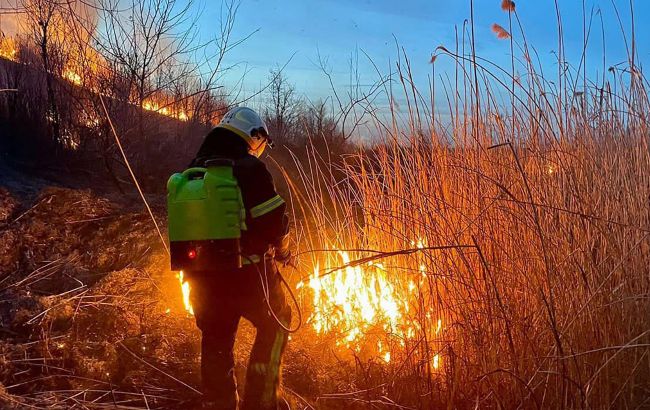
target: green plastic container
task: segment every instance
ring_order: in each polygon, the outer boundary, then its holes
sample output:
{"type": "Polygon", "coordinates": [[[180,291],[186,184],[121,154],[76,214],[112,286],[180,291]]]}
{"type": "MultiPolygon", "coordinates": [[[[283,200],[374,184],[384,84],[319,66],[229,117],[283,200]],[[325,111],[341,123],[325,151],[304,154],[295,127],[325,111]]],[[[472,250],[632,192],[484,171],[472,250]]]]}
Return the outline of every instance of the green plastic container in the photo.
{"type": "Polygon", "coordinates": [[[191,168],[171,176],[167,184],[168,229],[171,253],[171,265],[173,270],[189,270],[200,271],[241,267],[240,244],[241,231],[245,228],[245,212],[239,187],[236,179],[233,174],[233,161],[225,159],[207,161],[206,168],[191,168]]]}

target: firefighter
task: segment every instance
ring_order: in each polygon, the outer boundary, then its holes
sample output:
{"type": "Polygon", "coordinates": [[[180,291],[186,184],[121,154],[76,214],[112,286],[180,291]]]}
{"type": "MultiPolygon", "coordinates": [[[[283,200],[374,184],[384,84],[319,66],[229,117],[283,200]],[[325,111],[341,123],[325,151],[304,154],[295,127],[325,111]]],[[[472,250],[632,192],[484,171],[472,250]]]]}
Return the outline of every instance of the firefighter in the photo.
{"type": "Polygon", "coordinates": [[[245,393],[240,409],[277,409],[282,357],[287,342],[291,311],[282,289],[281,280],[275,261],[285,265],[291,263],[292,255],[288,240],[288,220],[285,202],[276,192],[271,175],[259,157],[270,142],[268,130],[260,116],[250,108],[238,107],[226,113],[219,125],[206,136],[191,166],[203,166],[206,160],[224,158],[234,161],[233,172],[239,185],[246,214],[246,230],[242,231],[241,243],[242,255],[242,268],[225,272],[217,266],[211,271],[188,272],[191,300],[197,324],[202,333],[201,350],[201,370],[203,390],[203,408],[218,409],[237,409],[239,400],[235,380],[233,347],[240,317],[244,317],[254,325],[257,331],[246,375],[245,393]]]}

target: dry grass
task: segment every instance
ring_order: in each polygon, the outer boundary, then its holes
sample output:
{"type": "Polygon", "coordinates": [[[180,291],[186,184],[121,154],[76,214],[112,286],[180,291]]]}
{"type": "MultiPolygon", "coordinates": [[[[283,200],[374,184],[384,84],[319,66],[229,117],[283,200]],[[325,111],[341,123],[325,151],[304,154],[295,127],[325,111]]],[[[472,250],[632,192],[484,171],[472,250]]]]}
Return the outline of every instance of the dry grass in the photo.
{"type": "MultiPolygon", "coordinates": [[[[459,43],[454,52],[441,47],[432,58],[433,66],[450,58],[456,65],[455,81],[445,83],[448,119],[415,88],[404,56],[400,56],[397,75],[387,79],[395,87],[385,91],[391,102],[401,96],[403,113],[394,105],[388,121],[376,116],[376,145],[336,161],[312,147],[292,191],[294,209],[305,218],[300,230],[304,267],[329,258],[325,248],[353,249],[352,258],[379,258],[390,274],[388,279],[412,306],[407,320],[418,324],[416,333],[404,340],[380,327],[365,335],[369,341],[384,340],[393,354],[388,364],[370,354],[335,347],[336,334],[315,336],[309,324],[291,341],[285,362],[285,391],[303,408],[647,408],[650,394],[650,164],[647,83],[631,56],[628,68],[614,67],[606,78],[595,82],[583,77],[583,65],[573,68],[559,55],[557,78],[543,77],[534,66],[524,35],[512,29],[520,24],[513,1],[502,1],[509,18],[507,45],[522,54],[505,69],[473,55],[474,44],[459,43]],[[434,355],[440,355],[439,368],[432,366],[434,355]],[[440,333],[431,323],[442,319],[440,333]]],[[[0,192],[0,264],[3,268],[0,317],[5,338],[0,345],[1,404],[6,407],[178,407],[197,397],[198,333],[182,309],[177,280],[166,270],[166,259],[146,214],[134,214],[81,191],[44,191],[34,207],[19,211],[15,200],[0,192]]],[[[238,373],[242,373],[251,336],[249,328],[238,348],[238,373]]],[[[309,314],[310,300],[307,291],[297,295],[309,314]]]]}
{"type": "MultiPolygon", "coordinates": [[[[197,398],[199,354],[199,335],[192,318],[185,315],[177,280],[168,269],[168,261],[147,215],[96,196],[87,191],[48,187],[43,189],[32,203],[12,197],[10,192],[0,189],[0,207],[10,217],[0,220],[0,356],[0,408],[91,408],[178,407],[180,402],[197,398]]],[[[29,185],[29,180],[19,180],[21,186],[29,185]]]]}
{"type": "MultiPolygon", "coordinates": [[[[402,56],[394,83],[402,86],[408,112],[392,111],[393,122],[375,118],[378,130],[375,147],[346,158],[344,170],[336,169],[314,151],[310,165],[303,168],[295,205],[309,216],[304,229],[309,248],[363,249],[397,253],[384,259],[395,287],[406,290],[408,281],[416,281],[417,289],[407,293],[413,308],[411,320],[421,324],[419,332],[391,362],[382,378],[371,377],[372,361],[363,363],[357,356],[355,387],[339,388],[337,398],[350,406],[395,402],[405,406],[461,408],[643,408],[649,405],[650,387],[650,159],[646,81],[631,55],[628,69],[610,69],[610,76],[595,84],[561,59],[557,65],[568,67],[552,80],[539,74],[530,57],[523,33],[511,45],[522,53],[520,66],[503,69],[464,51],[453,53],[440,46],[434,64],[446,56],[456,63],[456,87],[449,83],[446,95],[451,118],[443,121],[415,88],[402,56]],[[439,336],[431,337],[427,312],[443,318],[444,328],[439,336]],[[406,254],[418,238],[431,247],[451,245],[452,249],[426,249],[406,254]],[[442,354],[442,368],[433,371],[427,364],[436,353],[442,354]]],[[[513,2],[504,2],[503,8],[518,22],[513,2]]],[[[353,253],[358,259],[377,254],[360,251],[353,253]]],[[[398,95],[386,90],[391,102],[398,95]]],[[[473,50],[472,44],[456,47],[473,50]]]]}

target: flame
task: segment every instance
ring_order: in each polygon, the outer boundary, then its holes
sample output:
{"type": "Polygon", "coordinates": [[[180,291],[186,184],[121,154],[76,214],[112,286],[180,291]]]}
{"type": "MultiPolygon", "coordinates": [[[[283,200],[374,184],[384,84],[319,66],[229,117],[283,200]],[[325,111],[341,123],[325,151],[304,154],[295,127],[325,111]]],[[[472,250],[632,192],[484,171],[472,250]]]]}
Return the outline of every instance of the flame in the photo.
{"type": "Polygon", "coordinates": [[[18,51],[17,49],[16,42],[13,38],[9,37],[4,37],[0,37],[0,57],[9,60],[13,61],[17,61],[17,55],[18,51]]]}
{"type": "Polygon", "coordinates": [[[391,359],[391,356],[390,351],[386,351],[383,356],[383,360],[387,363],[389,363],[391,359]]]}
{"type": "Polygon", "coordinates": [[[440,358],[439,354],[435,354],[432,361],[432,366],[434,369],[438,369],[440,365],[440,358]]]}
{"type": "MultiPolygon", "coordinates": [[[[84,87],[96,93],[104,93],[101,89],[102,79],[114,77],[116,73],[112,72],[111,65],[100,52],[91,46],[92,41],[83,34],[87,30],[74,30],[74,22],[55,19],[57,23],[52,25],[52,34],[59,42],[65,46],[61,51],[64,58],[64,68],[60,73],[61,78],[75,85],[84,87]]],[[[142,103],[142,108],[184,122],[188,121],[191,114],[186,107],[181,107],[181,103],[175,102],[169,89],[160,89],[155,96],[149,98],[142,103]]],[[[16,38],[6,36],[0,32],[0,57],[15,62],[22,62],[19,57],[19,47],[16,38]]],[[[139,101],[135,98],[130,101],[135,105],[139,107],[139,101]]],[[[181,99],[187,101],[187,96],[181,99]]]]}
{"type": "MultiPolygon", "coordinates": [[[[96,77],[101,77],[103,72],[107,70],[104,58],[95,50],[88,46],[85,46],[80,49],[72,48],[64,69],[61,73],[62,78],[77,86],[84,86],[96,92],[100,92],[97,86],[98,82],[96,77]]],[[[185,122],[189,120],[189,116],[187,112],[174,104],[170,104],[162,101],[169,99],[168,95],[164,94],[155,99],[149,99],[144,101],[142,105],[143,109],[185,122]]],[[[19,62],[17,42],[13,37],[0,36],[0,57],[12,61],[19,62]]]]}
{"type": "Polygon", "coordinates": [[[76,85],[81,85],[82,83],[82,77],[75,71],[71,69],[66,69],[63,73],[63,78],[67,79],[67,80],[76,85]]]}
{"type": "Polygon", "coordinates": [[[149,111],[156,112],[159,114],[169,117],[177,119],[184,122],[188,120],[188,116],[186,112],[180,109],[177,109],[165,103],[160,103],[151,99],[143,101],[142,106],[143,109],[149,111]]]}
{"type": "Polygon", "coordinates": [[[554,164],[549,162],[547,165],[546,173],[549,175],[552,175],[556,173],[558,169],[558,167],[554,164]]]}
{"type": "Polygon", "coordinates": [[[183,301],[186,311],[191,315],[195,315],[190,301],[190,286],[189,282],[185,281],[184,280],[183,270],[182,272],[181,270],[177,276],[179,280],[181,287],[183,301]]]}
{"type": "MultiPolygon", "coordinates": [[[[336,335],[335,345],[359,352],[363,349],[368,352],[368,347],[377,335],[382,335],[371,350],[375,356],[388,363],[395,359],[398,349],[403,349],[408,341],[420,339],[423,331],[422,324],[417,318],[417,309],[410,304],[420,293],[427,278],[425,265],[420,266],[421,275],[414,275],[404,281],[380,263],[371,262],[363,265],[351,266],[348,252],[338,251],[331,262],[331,268],[322,272],[317,264],[307,283],[301,281],[296,285],[296,289],[308,289],[312,294],[313,309],[308,321],[315,332],[320,335],[329,334],[336,335]],[[335,269],[342,266],[346,266],[341,269],[335,269]]],[[[425,314],[427,325],[427,331],[434,344],[436,336],[442,331],[442,319],[436,318],[430,312],[425,314]]],[[[440,358],[437,354],[430,365],[437,370],[440,364],[440,358]]],[[[413,241],[413,245],[423,249],[427,246],[423,240],[413,241]]]]}
{"type": "MultiPolygon", "coordinates": [[[[385,273],[380,266],[369,264],[366,270],[359,266],[348,266],[325,276],[321,276],[317,265],[309,281],[309,286],[313,292],[314,310],[310,320],[316,333],[326,333],[334,330],[347,329],[344,339],[347,346],[358,349],[365,333],[373,327],[379,325],[388,332],[399,332],[405,312],[408,312],[408,303],[403,299],[399,298],[393,286],[387,279],[385,273]]],[[[345,252],[339,252],[340,260],[346,265],[350,263],[349,255],[345,252]]]]}

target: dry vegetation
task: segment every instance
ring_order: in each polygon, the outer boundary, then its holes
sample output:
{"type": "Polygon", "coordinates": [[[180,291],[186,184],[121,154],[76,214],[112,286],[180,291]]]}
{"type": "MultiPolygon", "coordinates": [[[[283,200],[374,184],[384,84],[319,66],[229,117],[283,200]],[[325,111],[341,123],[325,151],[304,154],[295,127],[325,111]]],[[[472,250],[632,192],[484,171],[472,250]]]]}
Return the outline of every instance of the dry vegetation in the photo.
{"type": "MultiPolygon", "coordinates": [[[[433,71],[442,59],[454,62],[455,76],[431,86],[431,102],[446,98],[447,108],[433,104],[414,86],[408,59],[401,54],[394,73],[380,79],[370,92],[345,104],[336,95],[341,131],[322,105],[299,103],[281,76],[273,73],[268,121],[295,155],[297,164],[278,158],[288,178],[301,264],[299,271],[285,271],[296,292],[307,322],[290,343],[284,376],[285,392],[297,408],[650,408],[650,150],[648,84],[639,67],[632,39],[627,66],[603,67],[603,78],[589,80],[583,60],[572,66],[566,61],[560,40],[556,76],[543,75],[521,28],[514,2],[502,2],[507,24],[495,24],[494,32],[513,53],[512,67],[499,67],[475,55],[472,20],[462,30],[455,50],[439,47],[432,59],[433,71]],[[346,131],[365,121],[376,125],[374,146],[351,152],[346,131]],[[382,93],[392,108],[386,117],[371,104],[382,93]]],[[[178,281],[168,269],[166,255],[148,216],[139,208],[80,190],[38,187],[36,195],[20,193],[16,186],[34,183],[17,176],[8,191],[0,191],[0,380],[4,407],[151,408],[184,408],[198,399],[198,334],[183,307],[178,281]]],[[[252,331],[246,326],[237,343],[237,373],[242,375],[252,331]]],[[[585,33],[592,31],[589,16],[585,16],[585,33]]]]}
{"type": "MultiPolygon", "coordinates": [[[[608,75],[594,83],[584,76],[582,61],[576,68],[565,61],[562,40],[560,46],[557,77],[543,77],[522,32],[513,36],[502,27],[495,34],[520,53],[512,57],[512,67],[501,68],[474,55],[470,21],[466,42],[459,43],[454,53],[440,46],[431,63],[449,58],[456,64],[456,84],[446,84],[449,120],[441,120],[415,87],[409,72],[410,62],[402,55],[390,83],[403,86],[402,93],[386,89],[392,108],[388,120],[374,117],[382,141],[372,149],[347,157],[342,171],[315,152],[309,167],[303,168],[302,189],[296,189],[296,204],[309,215],[305,235],[311,249],[349,249],[352,261],[307,251],[321,267],[304,285],[321,296],[312,300],[316,308],[310,320],[315,330],[333,337],[354,355],[357,365],[357,389],[337,397],[349,406],[360,401],[369,405],[397,403],[418,408],[456,407],[509,408],[643,408],[650,406],[650,238],[650,163],[647,82],[636,63],[633,39],[628,66],[609,67],[608,75]],[[362,319],[347,312],[341,320],[336,309],[347,311],[347,302],[335,302],[342,295],[356,297],[352,310],[374,309],[377,316],[363,325],[360,341],[352,336],[362,319]],[[376,302],[356,290],[350,274],[381,297],[376,302]],[[386,373],[379,378],[372,376],[378,361],[386,373]],[[393,102],[399,97],[407,104],[401,113],[393,102]],[[377,359],[364,360],[369,346],[377,359]],[[392,353],[382,363],[379,354],[388,350],[392,353]]],[[[512,25],[519,21],[512,1],[502,5],[512,25]]]]}

